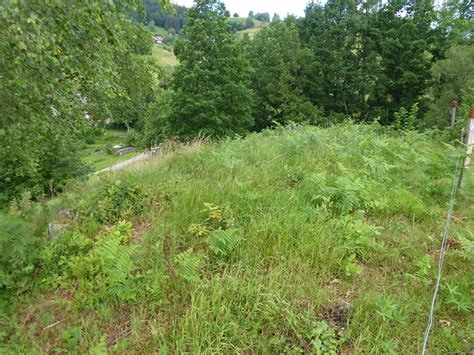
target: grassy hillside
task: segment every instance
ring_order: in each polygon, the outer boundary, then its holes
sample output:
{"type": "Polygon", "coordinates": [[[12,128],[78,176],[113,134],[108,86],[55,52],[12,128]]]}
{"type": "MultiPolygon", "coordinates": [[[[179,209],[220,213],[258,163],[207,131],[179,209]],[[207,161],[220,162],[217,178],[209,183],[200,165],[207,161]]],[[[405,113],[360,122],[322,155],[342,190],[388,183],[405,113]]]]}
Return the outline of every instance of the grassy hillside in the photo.
{"type": "Polygon", "coordinates": [[[250,38],[253,38],[255,35],[262,27],[256,27],[252,28],[246,29],[242,31],[237,32],[240,34],[245,34],[245,33],[249,34],[250,38]]]}
{"type": "Polygon", "coordinates": [[[154,26],[153,29],[153,34],[158,35],[164,37],[168,35],[168,30],[162,27],[156,26],[154,26]]]}
{"type": "MultiPolygon", "coordinates": [[[[229,22],[236,22],[245,24],[247,20],[247,17],[232,17],[227,20],[229,22]]],[[[265,22],[254,19],[253,18],[254,25],[255,23],[255,28],[258,28],[263,27],[267,25],[265,22]]]]}
{"type": "MultiPolygon", "coordinates": [[[[8,234],[8,226],[18,225],[12,240],[28,241],[28,252],[19,247],[11,262],[2,295],[5,312],[0,319],[0,352],[76,352],[149,353],[153,352],[264,353],[300,352],[311,353],[419,353],[431,299],[441,233],[445,219],[456,150],[415,132],[401,136],[384,133],[380,127],[347,125],[325,129],[306,127],[278,130],[214,144],[197,142],[177,151],[165,147],[163,158],[125,174],[83,182],[41,208],[24,202],[12,208],[17,217],[1,217],[0,230],[8,234]],[[56,241],[44,237],[45,223],[54,220],[71,225],[56,241]],[[67,207],[78,210],[75,219],[66,221],[57,212],[67,207]]],[[[474,239],[474,187],[469,173],[455,213],[435,321],[428,349],[434,353],[472,351],[474,338],[472,251],[474,239]]],[[[2,250],[3,266],[8,265],[8,253],[14,241],[2,250]]]]}
{"type": "Polygon", "coordinates": [[[173,51],[167,49],[162,46],[158,45],[154,45],[153,48],[153,54],[160,64],[166,66],[173,66],[173,67],[178,64],[178,60],[174,54],[173,51]]]}
{"type": "MultiPolygon", "coordinates": [[[[257,20],[253,19],[254,24],[254,28],[249,28],[238,32],[236,33],[241,34],[248,33],[251,38],[253,38],[258,31],[265,26],[267,26],[267,23],[257,20]]],[[[244,24],[246,23],[247,19],[246,17],[233,17],[228,19],[228,22],[236,22],[244,24]]]]}

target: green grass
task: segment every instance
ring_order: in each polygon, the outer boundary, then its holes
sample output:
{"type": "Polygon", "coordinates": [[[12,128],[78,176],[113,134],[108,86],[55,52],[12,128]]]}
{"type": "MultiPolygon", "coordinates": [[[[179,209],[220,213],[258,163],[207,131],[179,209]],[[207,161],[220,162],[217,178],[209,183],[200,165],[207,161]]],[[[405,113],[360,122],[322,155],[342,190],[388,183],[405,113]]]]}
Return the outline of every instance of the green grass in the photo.
{"type": "MultiPolygon", "coordinates": [[[[431,299],[441,233],[445,219],[456,150],[420,133],[396,135],[376,126],[345,125],[326,129],[307,127],[279,129],[219,143],[195,144],[169,153],[139,170],[81,183],[34,213],[52,216],[63,207],[75,207],[80,213],[66,234],[56,242],[41,238],[41,257],[28,281],[11,287],[8,312],[0,319],[1,353],[75,352],[148,353],[152,352],[227,353],[419,353],[431,299]]],[[[472,172],[468,172],[456,209],[429,348],[431,353],[460,353],[472,350],[474,338],[474,317],[472,311],[474,221],[474,188],[472,172]]],[[[28,221],[46,220],[29,215],[28,221]]]]}
{"type": "MultiPolygon", "coordinates": [[[[247,18],[245,17],[240,17],[234,18],[236,17],[232,17],[227,20],[229,22],[236,22],[245,24],[247,20],[247,18]]],[[[265,26],[268,24],[265,22],[253,19],[254,25],[255,23],[255,28],[260,28],[265,26]]]]}
{"type": "Polygon", "coordinates": [[[153,34],[154,34],[164,37],[168,34],[168,30],[165,29],[165,28],[157,26],[155,26],[154,29],[153,34]]]}
{"type": "Polygon", "coordinates": [[[256,27],[252,28],[246,29],[242,31],[237,32],[240,34],[245,34],[245,33],[249,34],[250,38],[253,38],[256,34],[257,33],[261,30],[261,27],[256,27]]]}
{"type": "MultiPolygon", "coordinates": [[[[262,21],[257,20],[253,19],[255,26],[252,28],[247,29],[237,32],[239,34],[245,34],[245,33],[249,34],[250,38],[253,38],[258,31],[262,28],[268,25],[268,24],[262,21]]],[[[235,18],[233,17],[228,19],[229,22],[233,21],[234,22],[245,23],[247,19],[246,17],[241,17],[235,18]]]]}
{"type": "Polygon", "coordinates": [[[178,60],[172,51],[166,49],[162,46],[158,45],[154,45],[153,48],[153,54],[160,64],[167,66],[171,66],[173,67],[178,64],[178,60]]]}
{"type": "Polygon", "coordinates": [[[116,145],[126,146],[126,132],[118,131],[114,131],[106,130],[103,135],[97,138],[95,143],[91,144],[87,144],[82,152],[83,156],[83,161],[93,169],[93,171],[98,171],[111,166],[125,160],[127,160],[139,154],[139,152],[137,151],[121,156],[107,153],[106,148],[108,146],[112,147],[116,145]]]}

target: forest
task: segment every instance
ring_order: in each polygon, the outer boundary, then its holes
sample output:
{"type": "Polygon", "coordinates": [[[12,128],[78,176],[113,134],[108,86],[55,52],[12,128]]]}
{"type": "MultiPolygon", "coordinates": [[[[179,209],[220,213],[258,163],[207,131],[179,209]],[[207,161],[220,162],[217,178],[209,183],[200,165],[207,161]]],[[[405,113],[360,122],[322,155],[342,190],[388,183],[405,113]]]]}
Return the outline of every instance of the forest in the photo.
{"type": "Polygon", "coordinates": [[[449,236],[447,261],[430,347],[433,353],[467,353],[474,350],[473,306],[474,184],[472,169],[458,173],[466,148],[462,140],[474,98],[474,4],[469,0],[332,0],[307,3],[303,17],[270,15],[273,9],[243,17],[229,12],[221,0],[196,0],[190,9],[165,0],[69,1],[1,0],[0,6],[0,310],[0,353],[185,353],[419,353],[437,269],[439,241],[450,200],[453,174],[463,181],[449,236]],[[122,159],[113,155],[124,145],[136,157],[159,151],[159,155],[122,172],[98,173],[122,159]],[[98,165],[89,157],[104,154],[98,165]],[[452,123],[452,106],[456,106],[456,121],[452,123]],[[171,59],[166,63],[156,53],[171,59]],[[166,43],[155,42],[162,35],[166,43]]]}

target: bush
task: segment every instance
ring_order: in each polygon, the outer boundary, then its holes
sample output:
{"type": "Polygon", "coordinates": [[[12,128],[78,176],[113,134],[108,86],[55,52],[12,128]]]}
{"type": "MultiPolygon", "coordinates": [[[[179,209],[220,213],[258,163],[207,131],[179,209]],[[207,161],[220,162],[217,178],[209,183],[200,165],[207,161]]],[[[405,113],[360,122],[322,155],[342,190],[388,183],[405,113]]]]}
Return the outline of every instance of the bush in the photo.
{"type": "Polygon", "coordinates": [[[143,147],[148,147],[162,141],[166,138],[170,136],[172,132],[170,126],[169,120],[170,108],[170,102],[171,98],[169,90],[165,91],[162,91],[156,96],[154,101],[149,104],[144,122],[144,130],[140,145],[143,147]]]}
{"type": "Polygon", "coordinates": [[[36,269],[39,258],[39,247],[40,239],[33,234],[33,228],[30,224],[19,219],[19,218],[4,214],[0,214],[0,297],[23,292],[27,290],[31,287],[33,281],[32,277],[36,269]]]}
{"type": "Polygon", "coordinates": [[[85,143],[89,144],[93,144],[96,142],[97,138],[103,135],[104,134],[104,130],[96,125],[91,125],[84,129],[84,133],[83,134],[85,143]]]}
{"type": "Polygon", "coordinates": [[[100,300],[107,300],[112,302],[119,301],[125,302],[135,299],[137,290],[135,286],[135,280],[130,274],[134,266],[131,257],[135,247],[128,245],[131,239],[132,223],[122,221],[97,236],[94,240],[85,236],[77,231],[73,231],[63,238],[53,241],[42,251],[41,256],[43,271],[43,286],[52,289],[60,287],[64,290],[74,290],[76,303],[80,306],[85,307],[92,306],[100,300]]]}
{"type": "Polygon", "coordinates": [[[246,29],[246,25],[240,22],[234,21],[229,21],[228,23],[232,31],[235,32],[241,31],[246,29]]]}
{"type": "Polygon", "coordinates": [[[131,146],[133,147],[139,145],[140,140],[141,138],[139,133],[134,129],[129,129],[126,134],[125,141],[126,139],[126,144],[127,146],[131,146]]]}
{"type": "Polygon", "coordinates": [[[103,184],[95,195],[90,199],[84,202],[82,209],[85,214],[84,218],[91,218],[100,223],[114,223],[122,219],[127,219],[143,211],[144,201],[146,194],[137,180],[137,178],[131,175],[123,175],[120,179],[103,178],[103,184]]]}

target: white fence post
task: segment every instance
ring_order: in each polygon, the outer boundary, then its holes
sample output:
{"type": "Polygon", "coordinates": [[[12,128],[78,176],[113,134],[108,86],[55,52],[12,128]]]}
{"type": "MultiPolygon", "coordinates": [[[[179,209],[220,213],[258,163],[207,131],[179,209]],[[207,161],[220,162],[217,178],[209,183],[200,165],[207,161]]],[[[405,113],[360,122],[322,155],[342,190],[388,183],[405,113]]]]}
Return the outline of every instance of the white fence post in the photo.
{"type": "Polygon", "coordinates": [[[470,166],[471,159],[471,155],[473,150],[474,140],[474,106],[470,108],[469,115],[469,124],[467,132],[467,137],[466,141],[467,145],[467,158],[466,156],[464,167],[467,168],[470,166]]]}

